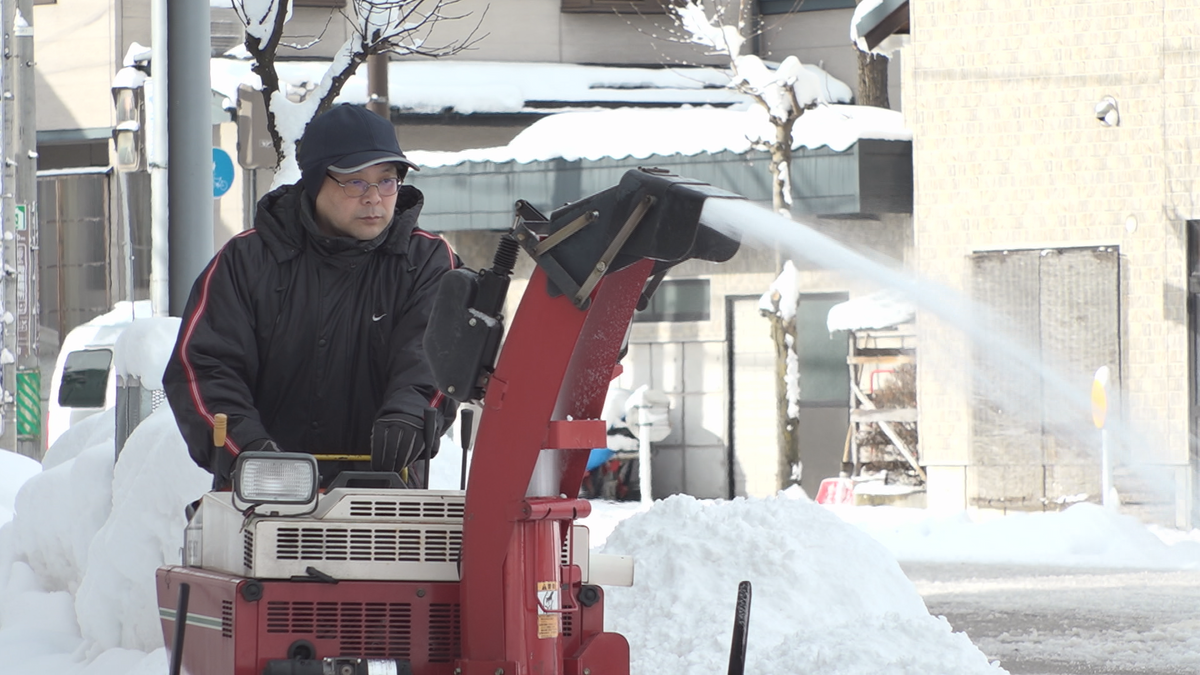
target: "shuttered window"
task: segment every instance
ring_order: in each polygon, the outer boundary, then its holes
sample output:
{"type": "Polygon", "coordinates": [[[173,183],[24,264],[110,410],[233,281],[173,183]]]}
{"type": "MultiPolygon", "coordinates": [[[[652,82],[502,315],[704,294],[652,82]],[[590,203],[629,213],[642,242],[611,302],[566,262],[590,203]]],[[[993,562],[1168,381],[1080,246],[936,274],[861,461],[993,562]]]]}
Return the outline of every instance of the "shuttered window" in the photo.
{"type": "Polygon", "coordinates": [[[972,324],[972,464],[994,466],[1047,467],[1043,494],[1028,497],[1055,499],[1055,474],[1068,466],[1094,466],[1094,439],[1080,437],[1081,420],[1090,424],[1090,410],[1079,403],[1086,402],[1097,368],[1108,365],[1115,380],[1120,378],[1119,303],[1119,256],[1116,248],[1033,250],[977,253],[972,258],[975,315],[972,324]]]}

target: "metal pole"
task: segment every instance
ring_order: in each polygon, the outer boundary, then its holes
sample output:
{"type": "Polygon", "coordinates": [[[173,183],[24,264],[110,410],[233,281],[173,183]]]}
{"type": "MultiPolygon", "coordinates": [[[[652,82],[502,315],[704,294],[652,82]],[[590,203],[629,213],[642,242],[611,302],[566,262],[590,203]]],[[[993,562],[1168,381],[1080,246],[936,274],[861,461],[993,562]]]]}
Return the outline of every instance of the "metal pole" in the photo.
{"type": "MultiPolygon", "coordinates": [[[[17,172],[16,158],[17,150],[17,119],[16,100],[13,92],[16,67],[16,42],[13,30],[17,7],[17,0],[0,0],[0,21],[3,27],[3,63],[0,72],[0,86],[3,90],[3,98],[0,107],[2,126],[3,170],[0,176],[0,196],[5,234],[14,233],[17,226],[16,196],[17,172]]],[[[5,447],[16,447],[15,408],[16,369],[12,363],[4,364],[0,360],[0,369],[3,373],[2,381],[3,413],[0,419],[0,442],[5,447]]],[[[3,290],[3,305],[0,312],[14,312],[17,301],[17,283],[5,274],[1,283],[3,290]]],[[[3,352],[12,356],[17,350],[16,330],[13,324],[0,323],[0,334],[2,334],[3,352]]],[[[6,237],[0,238],[0,248],[6,268],[13,269],[17,261],[15,244],[6,237]]]]}
{"type": "Polygon", "coordinates": [[[388,54],[375,54],[367,57],[368,87],[368,96],[367,109],[390,121],[390,109],[388,85],[388,68],[389,58],[388,54]]]}
{"type": "Polygon", "coordinates": [[[637,406],[639,430],[639,482],[640,500],[644,505],[653,503],[652,485],[650,428],[652,424],[650,417],[650,407],[644,404],[637,406]]]}
{"type": "Polygon", "coordinates": [[[15,30],[18,61],[15,82],[18,113],[17,183],[16,187],[17,205],[25,207],[25,230],[17,232],[18,280],[18,293],[24,296],[24,302],[18,302],[17,311],[18,330],[16,411],[17,415],[17,452],[41,459],[43,447],[42,415],[39,349],[40,320],[39,297],[39,234],[37,200],[37,139],[33,11],[33,0],[18,0],[20,19],[15,30]],[[20,288],[23,283],[25,287],[23,295],[20,288]]]}
{"type": "Polygon", "coordinates": [[[169,275],[170,315],[181,316],[192,285],[212,256],[214,245],[213,218],[211,85],[210,80],[210,8],[207,2],[169,2],[167,8],[168,52],[168,116],[170,120],[168,150],[172,169],[168,175],[169,222],[169,275]]]}
{"type": "Polygon", "coordinates": [[[14,318],[3,327],[3,419],[0,425],[0,442],[22,454],[41,459],[41,411],[40,372],[37,350],[38,335],[36,173],[36,131],[33,69],[34,65],[32,0],[4,0],[0,18],[3,23],[3,137],[4,169],[0,203],[3,210],[4,242],[0,244],[6,269],[13,270],[12,275],[5,275],[3,310],[14,318]]]}
{"type": "Polygon", "coordinates": [[[151,184],[151,250],[150,297],[155,316],[168,316],[170,308],[169,275],[168,170],[168,53],[167,0],[151,0],[151,41],[153,49],[152,77],[144,91],[148,92],[147,158],[151,184]]]}
{"type": "Polygon", "coordinates": [[[1102,505],[1109,508],[1116,506],[1112,501],[1112,472],[1109,434],[1106,429],[1101,429],[1102,493],[1102,505]]]}

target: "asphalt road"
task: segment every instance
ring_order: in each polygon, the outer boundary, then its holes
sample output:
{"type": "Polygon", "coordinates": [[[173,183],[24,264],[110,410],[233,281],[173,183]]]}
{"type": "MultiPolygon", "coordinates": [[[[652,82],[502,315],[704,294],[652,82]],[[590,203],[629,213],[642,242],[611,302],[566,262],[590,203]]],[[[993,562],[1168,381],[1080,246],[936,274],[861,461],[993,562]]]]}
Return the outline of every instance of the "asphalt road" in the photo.
{"type": "Polygon", "coordinates": [[[955,631],[965,632],[988,657],[1014,675],[1195,675],[1200,672],[1200,571],[1165,571],[1095,570],[987,565],[906,563],[901,566],[917,587],[932,615],[946,617],[955,631]]]}

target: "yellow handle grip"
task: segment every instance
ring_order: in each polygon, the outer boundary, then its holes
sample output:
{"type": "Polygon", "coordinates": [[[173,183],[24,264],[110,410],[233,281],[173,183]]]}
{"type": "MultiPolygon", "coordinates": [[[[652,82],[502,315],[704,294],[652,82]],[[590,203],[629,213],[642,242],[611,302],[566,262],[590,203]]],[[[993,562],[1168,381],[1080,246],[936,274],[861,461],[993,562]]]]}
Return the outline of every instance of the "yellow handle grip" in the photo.
{"type": "Polygon", "coordinates": [[[227,436],[227,415],[223,413],[218,413],[214,415],[213,435],[213,445],[218,448],[222,447],[226,444],[227,436]]]}
{"type": "Polygon", "coordinates": [[[319,461],[371,461],[371,455],[330,454],[317,454],[313,456],[319,461]]]}

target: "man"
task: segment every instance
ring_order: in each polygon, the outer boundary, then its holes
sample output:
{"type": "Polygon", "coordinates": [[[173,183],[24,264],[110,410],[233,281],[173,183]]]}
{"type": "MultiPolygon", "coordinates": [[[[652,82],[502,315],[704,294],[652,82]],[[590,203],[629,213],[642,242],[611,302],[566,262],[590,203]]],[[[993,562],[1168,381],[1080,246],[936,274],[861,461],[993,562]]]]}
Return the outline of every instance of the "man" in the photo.
{"type": "Polygon", "coordinates": [[[269,192],[258,204],[253,228],[234,237],[219,251],[193,285],[175,347],[163,377],[166,394],[194,461],[214,474],[214,487],[228,486],[236,457],[242,451],[277,450],[324,455],[371,454],[371,462],[320,462],[323,485],[343,469],[398,471],[438,450],[424,447],[423,415],[427,407],[436,408],[437,439],[453,420],[456,405],[436,389],[421,342],[440,277],[461,263],[445,240],[416,227],[424,196],[416,188],[402,184],[408,169],[418,169],[401,151],[391,124],[371,111],[343,104],[311,121],[298,148],[301,181],[269,192]],[[213,446],[213,422],[219,412],[228,417],[227,441],[221,449],[213,446]]]}

